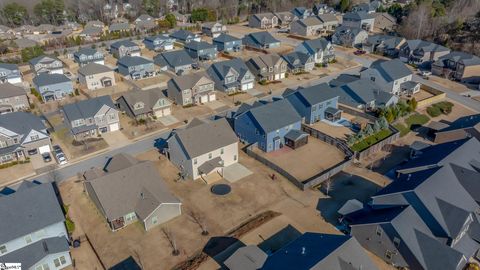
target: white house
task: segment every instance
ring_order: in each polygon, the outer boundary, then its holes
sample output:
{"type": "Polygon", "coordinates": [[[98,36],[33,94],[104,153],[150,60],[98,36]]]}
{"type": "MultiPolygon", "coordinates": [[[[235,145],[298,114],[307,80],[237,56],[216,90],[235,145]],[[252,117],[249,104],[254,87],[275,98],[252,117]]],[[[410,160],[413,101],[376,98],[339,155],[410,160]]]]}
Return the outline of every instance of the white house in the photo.
{"type": "MultiPolygon", "coordinates": [[[[392,94],[398,95],[402,93],[402,89],[406,89],[402,85],[406,86],[411,84],[413,73],[401,60],[397,59],[392,60],[378,60],[372,63],[370,67],[360,73],[362,79],[369,79],[371,80],[381,87],[381,89],[392,94]]],[[[419,84],[411,86],[413,87],[412,91],[413,93],[418,92],[420,87],[419,84]]],[[[407,88],[411,88],[410,86],[407,88]]]]}
{"type": "Polygon", "coordinates": [[[43,183],[25,181],[15,186],[7,187],[0,191],[0,218],[0,262],[14,262],[21,263],[22,269],[46,270],[46,269],[53,270],[62,269],[72,264],[69,251],[68,236],[64,223],[65,219],[54,190],[52,184],[48,183],[43,183]]]}
{"type": "Polygon", "coordinates": [[[238,163],[238,139],[228,123],[225,119],[220,119],[207,123],[197,119],[193,119],[185,129],[175,130],[167,141],[168,146],[167,151],[167,155],[171,162],[179,168],[183,177],[195,180],[200,178],[206,181],[207,176],[214,174],[223,175],[224,169],[233,164],[238,163]]]}

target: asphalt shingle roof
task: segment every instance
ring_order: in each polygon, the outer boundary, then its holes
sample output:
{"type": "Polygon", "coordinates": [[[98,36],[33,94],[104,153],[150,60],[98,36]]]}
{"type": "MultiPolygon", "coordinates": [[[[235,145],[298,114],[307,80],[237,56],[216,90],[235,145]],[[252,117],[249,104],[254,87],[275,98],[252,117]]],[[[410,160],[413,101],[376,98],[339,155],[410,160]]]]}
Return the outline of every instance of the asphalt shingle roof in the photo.
{"type": "Polygon", "coordinates": [[[165,52],[161,53],[154,57],[154,61],[156,65],[162,66],[166,64],[172,67],[178,67],[188,65],[192,65],[194,62],[192,57],[183,49],[182,50],[165,52]]]}
{"type": "Polygon", "coordinates": [[[42,73],[33,78],[33,83],[39,87],[44,86],[61,83],[68,82],[72,82],[69,78],[62,74],[57,74],[51,73],[53,74],[44,73],[42,73]]]}
{"type": "Polygon", "coordinates": [[[99,64],[95,63],[90,63],[86,65],[80,68],[79,67],[78,73],[83,75],[85,76],[97,74],[112,71],[112,69],[104,65],[99,64]]]}
{"type": "Polygon", "coordinates": [[[4,84],[0,84],[0,98],[6,98],[19,96],[24,95],[26,95],[26,91],[22,88],[18,86],[13,85],[9,83],[2,83],[4,84]]]}
{"type": "Polygon", "coordinates": [[[130,40],[123,40],[115,42],[110,45],[111,48],[115,48],[117,49],[121,47],[121,46],[128,47],[132,47],[139,46],[136,43],[130,40]]]}
{"type": "Polygon", "coordinates": [[[120,64],[129,67],[143,65],[153,63],[153,61],[149,59],[139,56],[124,56],[118,60],[118,64],[120,64]]]}
{"type": "Polygon", "coordinates": [[[280,41],[274,38],[269,32],[265,31],[261,32],[257,32],[251,33],[245,36],[245,38],[249,38],[253,40],[257,43],[263,45],[275,43],[281,42],[280,41]]]}
{"type": "Polygon", "coordinates": [[[223,43],[235,41],[241,41],[241,38],[237,38],[228,34],[224,33],[223,33],[218,36],[219,37],[213,38],[213,41],[223,43]]]}
{"type": "Polygon", "coordinates": [[[84,100],[69,104],[63,106],[63,111],[68,119],[72,121],[79,119],[84,119],[94,117],[97,112],[105,105],[109,107],[114,109],[115,107],[110,97],[111,96],[100,96],[90,99],[84,100]]]}
{"type": "Polygon", "coordinates": [[[247,112],[265,133],[268,133],[301,121],[301,117],[293,107],[287,100],[279,100],[261,106],[257,106],[252,108],[247,112]]]}
{"type": "Polygon", "coordinates": [[[408,67],[399,59],[393,59],[391,60],[378,60],[372,63],[370,67],[372,69],[376,69],[380,74],[387,82],[391,82],[405,77],[413,74],[408,67]]]}

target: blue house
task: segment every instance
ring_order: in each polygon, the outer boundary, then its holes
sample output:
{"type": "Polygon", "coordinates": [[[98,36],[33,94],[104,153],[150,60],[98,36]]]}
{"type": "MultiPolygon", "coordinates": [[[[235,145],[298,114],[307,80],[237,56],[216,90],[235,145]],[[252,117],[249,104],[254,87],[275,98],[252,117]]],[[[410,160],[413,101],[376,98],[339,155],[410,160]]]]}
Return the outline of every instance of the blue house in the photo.
{"type": "Polygon", "coordinates": [[[340,119],[341,115],[341,110],[338,109],[338,96],[335,91],[331,91],[330,85],[324,84],[320,84],[304,88],[300,88],[294,91],[286,91],[284,96],[304,119],[305,123],[310,124],[326,119],[330,121],[336,121],[340,119]]]}
{"type": "Polygon", "coordinates": [[[62,74],[55,74],[41,73],[41,74],[33,78],[33,83],[35,88],[40,94],[44,102],[61,99],[69,94],[73,93],[73,85],[71,80],[62,74]]]}
{"type": "Polygon", "coordinates": [[[213,39],[213,45],[215,45],[216,46],[218,51],[230,52],[235,51],[235,52],[241,50],[242,44],[242,40],[233,36],[223,33],[217,37],[213,39]]]}
{"type": "Polygon", "coordinates": [[[192,58],[202,60],[211,60],[217,58],[217,50],[216,46],[203,41],[198,42],[198,41],[193,40],[190,42],[185,44],[184,48],[185,50],[192,58]]]}
{"type": "Polygon", "coordinates": [[[176,31],[171,34],[170,33],[170,37],[184,44],[186,44],[192,41],[196,41],[200,42],[201,40],[200,36],[191,32],[190,31],[181,29],[176,31]]]}
{"type": "Polygon", "coordinates": [[[241,106],[233,116],[234,128],[235,132],[240,139],[248,143],[258,143],[258,148],[266,152],[276,151],[286,145],[285,137],[291,132],[299,133],[301,126],[301,117],[290,103],[286,100],[273,101],[275,102],[265,103],[257,102],[252,105],[245,104],[241,106]]]}
{"type": "Polygon", "coordinates": [[[118,68],[118,72],[123,75],[131,78],[135,80],[155,76],[155,66],[153,61],[139,56],[125,56],[121,58],[117,61],[118,68]]]}
{"type": "Polygon", "coordinates": [[[261,32],[256,32],[245,35],[242,41],[243,45],[246,46],[253,48],[260,49],[265,49],[276,48],[280,47],[280,41],[274,38],[269,32],[265,31],[261,32]]]}
{"type": "Polygon", "coordinates": [[[174,49],[174,45],[175,39],[170,37],[167,35],[158,35],[154,36],[150,36],[145,38],[143,42],[144,43],[146,48],[153,51],[163,51],[172,50],[174,49]]]}

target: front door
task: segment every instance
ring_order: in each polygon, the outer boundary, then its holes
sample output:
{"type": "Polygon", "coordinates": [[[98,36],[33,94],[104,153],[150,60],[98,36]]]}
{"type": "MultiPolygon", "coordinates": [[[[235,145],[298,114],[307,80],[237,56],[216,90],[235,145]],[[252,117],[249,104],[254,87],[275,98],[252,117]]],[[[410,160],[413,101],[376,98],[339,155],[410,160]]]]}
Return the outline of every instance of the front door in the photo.
{"type": "Polygon", "coordinates": [[[273,149],[274,151],[280,149],[280,139],[281,138],[278,137],[274,138],[274,149],[273,149]]]}

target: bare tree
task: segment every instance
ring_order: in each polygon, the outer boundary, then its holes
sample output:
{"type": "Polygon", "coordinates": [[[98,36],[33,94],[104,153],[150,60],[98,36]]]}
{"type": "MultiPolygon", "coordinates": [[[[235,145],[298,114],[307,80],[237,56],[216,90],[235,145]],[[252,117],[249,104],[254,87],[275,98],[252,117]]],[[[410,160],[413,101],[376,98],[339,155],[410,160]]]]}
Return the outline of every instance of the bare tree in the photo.
{"type": "Polygon", "coordinates": [[[175,236],[171,230],[167,227],[163,227],[162,230],[163,233],[169,242],[172,248],[172,254],[173,256],[177,256],[181,253],[180,252],[177,245],[175,236]]]}
{"type": "Polygon", "coordinates": [[[198,212],[193,210],[194,209],[186,209],[185,211],[188,216],[190,217],[191,221],[192,221],[198,225],[202,231],[201,234],[205,236],[209,234],[207,227],[206,221],[204,217],[198,212]]]}
{"type": "Polygon", "coordinates": [[[328,178],[323,184],[323,186],[327,196],[329,196],[329,193],[333,190],[334,186],[333,181],[331,178],[328,178]]]}

